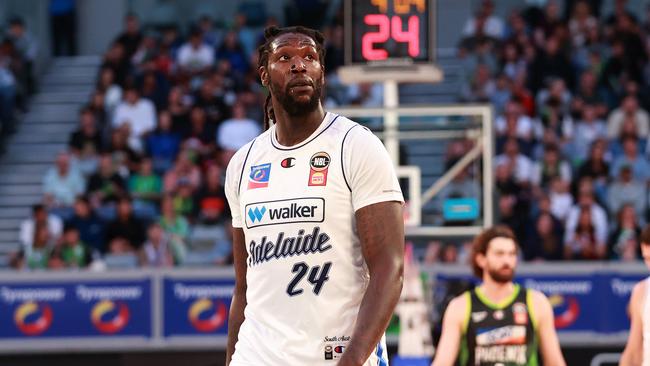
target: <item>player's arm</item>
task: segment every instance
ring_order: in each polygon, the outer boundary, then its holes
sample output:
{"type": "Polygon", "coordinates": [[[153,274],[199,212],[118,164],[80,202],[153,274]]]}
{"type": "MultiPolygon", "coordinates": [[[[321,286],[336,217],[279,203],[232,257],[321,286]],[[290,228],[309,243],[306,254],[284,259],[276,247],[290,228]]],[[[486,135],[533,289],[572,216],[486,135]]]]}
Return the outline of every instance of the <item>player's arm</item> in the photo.
{"type": "Polygon", "coordinates": [[[468,299],[466,293],[453,299],[448,305],[443,318],[443,324],[441,337],[439,341],[432,366],[453,366],[458,356],[462,334],[465,330],[464,327],[467,316],[468,306],[468,299]]]}
{"type": "Polygon", "coordinates": [[[246,274],[247,268],[246,263],[247,253],[245,247],[244,231],[240,228],[233,228],[233,258],[235,273],[235,287],[230,309],[228,324],[228,332],[226,362],[226,366],[230,364],[231,359],[235,349],[235,345],[238,339],[239,329],[245,318],[244,314],[244,310],[247,304],[246,293],[247,286],[246,281],[246,274]]]}
{"type": "Polygon", "coordinates": [[[537,324],[537,328],[540,344],[540,351],[545,365],[566,366],[561,350],[558,337],[555,329],[553,309],[549,301],[543,293],[537,291],[531,290],[532,302],[533,309],[537,324]]]}
{"type": "Polygon", "coordinates": [[[355,328],[352,335],[350,343],[338,365],[343,366],[353,365],[358,366],[364,364],[376,347],[387,327],[401,293],[403,278],[404,233],[403,225],[402,206],[401,202],[387,201],[365,206],[356,211],[357,230],[359,235],[363,256],[368,267],[370,278],[366,292],[361,303],[355,328]]]}
{"type": "Polygon", "coordinates": [[[635,286],[632,293],[629,307],[631,322],[631,326],[627,343],[624,351],[621,357],[619,365],[622,366],[640,366],[642,361],[642,320],[641,311],[643,303],[644,294],[646,293],[646,281],[642,281],[635,286]]]}

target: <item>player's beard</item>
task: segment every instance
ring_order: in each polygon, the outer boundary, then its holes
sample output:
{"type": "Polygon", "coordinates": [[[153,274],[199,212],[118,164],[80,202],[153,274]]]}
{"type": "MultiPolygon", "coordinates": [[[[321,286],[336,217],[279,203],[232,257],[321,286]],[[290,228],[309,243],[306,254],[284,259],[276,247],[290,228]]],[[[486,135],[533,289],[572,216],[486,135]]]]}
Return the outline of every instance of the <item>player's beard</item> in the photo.
{"type": "Polygon", "coordinates": [[[322,92],[322,83],[320,79],[313,80],[312,84],[313,92],[308,101],[305,102],[296,100],[290,91],[291,87],[289,83],[284,89],[281,85],[271,80],[270,87],[271,91],[275,97],[280,103],[289,116],[293,117],[306,115],[316,109],[320,100],[322,92]]]}
{"type": "Polygon", "coordinates": [[[503,284],[508,283],[512,281],[514,277],[514,268],[504,266],[499,269],[495,269],[491,268],[488,269],[488,274],[492,280],[498,283],[503,284]]]}

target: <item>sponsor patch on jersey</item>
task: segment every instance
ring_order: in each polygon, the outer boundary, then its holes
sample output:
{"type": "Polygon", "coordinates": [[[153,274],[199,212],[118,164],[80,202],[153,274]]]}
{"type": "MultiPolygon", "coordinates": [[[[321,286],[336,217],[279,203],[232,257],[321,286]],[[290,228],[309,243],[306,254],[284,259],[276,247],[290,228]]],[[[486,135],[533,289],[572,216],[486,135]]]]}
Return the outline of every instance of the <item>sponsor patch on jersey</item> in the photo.
{"type": "Polygon", "coordinates": [[[325,336],[325,360],[336,360],[342,357],[345,349],[346,349],[351,338],[350,336],[346,336],[325,336]]]}
{"type": "Polygon", "coordinates": [[[528,347],[525,345],[505,345],[483,346],[477,346],[475,349],[475,360],[476,364],[505,365],[510,365],[514,364],[519,365],[524,365],[528,363],[528,359],[527,355],[528,347]]]}
{"type": "Polygon", "coordinates": [[[471,315],[472,321],[477,323],[482,321],[486,318],[488,314],[487,311],[481,311],[479,312],[473,312],[471,315]]]}
{"type": "Polygon", "coordinates": [[[248,185],[248,189],[264,188],[268,187],[269,179],[270,177],[271,163],[261,164],[262,165],[251,166],[251,171],[249,177],[248,185]]]}
{"type": "Polygon", "coordinates": [[[477,330],[476,340],[476,344],[481,346],[494,345],[516,345],[525,344],[526,340],[526,327],[521,325],[510,325],[512,326],[507,326],[495,328],[482,328],[477,330]]]}
{"type": "Polygon", "coordinates": [[[528,323],[528,314],[527,309],[525,304],[520,302],[516,302],[518,303],[513,304],[512,308],[513,310],[513,315],[515,324],[519,324],[524,325],[528,323]]]}
{"type": "Polygon", "coordinates": [[[323,222],[325,213],[325,202],[323,198],[314,198],[300,198],[259,202],[247,204],[245,208],[246,224],[247,228],[252,228],[260,226],[312,222],[323,222]]]}
{"type": "Polygon", "coordinates": [[[294,166],[295,165],[295,161],[296,159],[292,157],[288,157],[281,161],[281,167],[285,168],[289,168],[294,166]]]}
{"type": "Polygon", "coordinates": [[[329,155],[325,152],[318,152],[313,155],[310,159],[310,171],[308,183],[308,186],[324,186],[327,184],[327,180],[328,168],[331,160],[329,155]]]}

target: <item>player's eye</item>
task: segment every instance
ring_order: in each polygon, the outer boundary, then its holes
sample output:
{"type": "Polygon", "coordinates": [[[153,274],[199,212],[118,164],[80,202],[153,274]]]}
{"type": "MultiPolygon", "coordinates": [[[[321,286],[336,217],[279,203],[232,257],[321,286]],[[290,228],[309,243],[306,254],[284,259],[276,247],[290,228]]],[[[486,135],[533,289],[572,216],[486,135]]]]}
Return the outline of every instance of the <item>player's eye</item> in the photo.
{"type": "Polygon", "coordinates": [[[311,61],[315,60],[315,59],[314,55],[310,54],[308,54],[307,56],[306,54],[306,59],[311,61]]]}
{"type": "Polygon", "coordinates": [[[288,55],[284,55],[284,54],[280,56],[279,59],[279,60],[284,61],[285,61],[289,60],[289,56],[288,55]]]}

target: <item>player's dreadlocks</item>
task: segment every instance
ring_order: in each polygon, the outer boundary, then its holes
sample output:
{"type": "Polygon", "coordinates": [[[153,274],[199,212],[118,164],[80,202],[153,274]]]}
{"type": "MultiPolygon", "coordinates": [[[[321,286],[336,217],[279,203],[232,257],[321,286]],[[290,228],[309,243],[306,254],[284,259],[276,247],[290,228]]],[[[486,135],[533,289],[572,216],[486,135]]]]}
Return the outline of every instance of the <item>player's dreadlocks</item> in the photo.
{"type": "MultiPolygon", "coordinates": [[[[294,33],[303,34],[313,39],[316,44],[320,62],[324,63],[325,56],[324,37],[322,33],[316,30],[308,28],[302,26],[282,27],[271,26],[266,28],[264,33],[265,41],[258,49],[258,68],[262,66],[268,67],[268,57],[270,50],[270,45],[279,35],[290,33],[294,33]]],[[[263,122],[264,130],[267,130],[270,126],[270,121],[275,119],[271,99],[270,91],[264,103],[264,118],[263,122]]]]}

